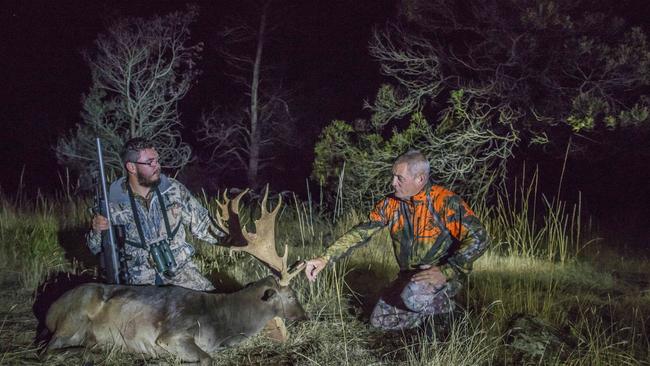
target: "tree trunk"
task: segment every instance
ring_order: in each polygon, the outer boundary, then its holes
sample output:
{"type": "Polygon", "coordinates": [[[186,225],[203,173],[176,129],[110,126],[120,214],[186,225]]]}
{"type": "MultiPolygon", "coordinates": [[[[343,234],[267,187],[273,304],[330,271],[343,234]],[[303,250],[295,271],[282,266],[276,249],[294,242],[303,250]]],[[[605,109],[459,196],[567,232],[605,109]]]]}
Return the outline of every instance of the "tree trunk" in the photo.
{"type": "Polygon", "coordinates": [[[264,42],[264,36],[266,24],[266,15],[268,4],[267,2],[262,13],[260,21],[253,72],[253,77],[251,83],[250,125],[250,139],[249,156],[247,177],[248,183],[251,188],[257,188],[258,184],[258,173],[259,169],[261,133],[258,123],[259,119],[259,101],[258,92],[260,80],[260,72],[264,42]]]}

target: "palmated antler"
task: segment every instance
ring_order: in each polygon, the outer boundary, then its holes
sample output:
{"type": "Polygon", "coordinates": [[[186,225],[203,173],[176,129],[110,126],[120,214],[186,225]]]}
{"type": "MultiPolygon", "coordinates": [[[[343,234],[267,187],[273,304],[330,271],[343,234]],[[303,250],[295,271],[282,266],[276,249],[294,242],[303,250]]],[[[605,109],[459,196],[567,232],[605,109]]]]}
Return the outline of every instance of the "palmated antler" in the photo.
{"type": "Polygon", "coordinates": [[[250,190],[246,189],[238,194],[234,199],[230,200],[227,195],[227,189],[223,193],[223,201],[215,200],[219,208],[216,216],[219,224],[229,236],[228,241],[228,245],[245,245],[245,239],[242,234],[242,226],[239,217],[239,200],[250,190]]]}
{"type": "Polygon", "coordinates": [[[278,256],[275,245],[275,222],[277,214],[282,204],[282,197],[280,196],[279,201],[275,208],[270,212],[266,209],[268,194],[268,184],[261,205],[261,214],[260,218],[254,221],[256,233],[249,233],[241,224],[239,218],[239,202],[242,196],[248,192],[248,189],[242,192],[231,201],[227,197],[227,193],[224,192],[223,202],[217,202],[222,214],[217,216],[222,226],[227,226],[227,230],[230,237],[229,240],[231,250],[236,251],[243,251],[251,254],[271,269],[279,278],[279,282],[280,286],[287,286],[292,278],[299,274],[304,267],[304,262],[301,262],[290,271],[287,264],[288,254],[288,245],[285,245],[284,254],[282,257],[278,256]]]}

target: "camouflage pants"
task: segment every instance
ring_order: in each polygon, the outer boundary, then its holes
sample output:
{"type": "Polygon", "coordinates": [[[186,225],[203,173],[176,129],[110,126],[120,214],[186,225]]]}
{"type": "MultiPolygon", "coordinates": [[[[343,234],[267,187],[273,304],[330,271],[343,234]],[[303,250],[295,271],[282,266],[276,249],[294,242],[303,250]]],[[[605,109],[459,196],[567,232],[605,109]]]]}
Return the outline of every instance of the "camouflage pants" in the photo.
{"type": "Polygon", "coordinates": [[[433,315],[453,312],[455,305],[453,298],[460,290],[461,284],[457,281],[449,281],[439,289],[430,284],[421,282],[410,282],[411,274],[404,273],[399,276],[382,294],[372,313],[370,321],[373,326],[385,330],[393,330],[408,329],[417,327],[425,320],[433,315]]]}
{"type": "Polygon", "coordinates": [[[146,284],[152,285],[156,284],[161,285],[175,285],[199,291],[210,291],[215,289],[211,282],[201,274],[196,265],[190,260],[181,267],[174,277],[169,278],[159,275],[157,280],[157,274],[155,270],[149,266],[145,266],[135,269],[130,269],[131,274],[132,274],[130,283],[143,285],[146,284]]]}

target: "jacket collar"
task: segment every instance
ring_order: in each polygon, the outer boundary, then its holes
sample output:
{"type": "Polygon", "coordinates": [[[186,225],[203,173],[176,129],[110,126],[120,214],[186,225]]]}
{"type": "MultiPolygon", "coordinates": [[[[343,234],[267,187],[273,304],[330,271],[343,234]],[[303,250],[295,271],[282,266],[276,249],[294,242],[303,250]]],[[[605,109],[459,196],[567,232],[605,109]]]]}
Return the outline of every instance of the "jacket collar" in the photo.
{"type": "Polygon", "coordinates": [[[429,193],[431,189],[431,183],[427,182],[423,188],[418,193],[411,197],[410,202],[412,203],[426,201],[429,193]]]}
{"type": "Polygon", "coordinates": [[[426,201],[430,191],[431,191],[432,186],[431,182],[427,182],[423,188],[416,194],[410,197],[411,198],[407,200],[399,198],[397,198],[393,193],[392,196],[393,198],[399,201],[405,202],[409,204],[413,204],[426,201]]]}
{"type": "MultiPolygon", "coordinates": [[[[116,204],[125,203],[130,203],[128,193],[125,188],[126,181],[126,177],[121,177],[112,183],[109,190],[109,201],[112,203],[118,203],[116,204]]],[[[171,186],[171,182],[169,178],[165,175],[161,173],[160,182],[158,186],[161,193],[165,193],[171,186]]]]}

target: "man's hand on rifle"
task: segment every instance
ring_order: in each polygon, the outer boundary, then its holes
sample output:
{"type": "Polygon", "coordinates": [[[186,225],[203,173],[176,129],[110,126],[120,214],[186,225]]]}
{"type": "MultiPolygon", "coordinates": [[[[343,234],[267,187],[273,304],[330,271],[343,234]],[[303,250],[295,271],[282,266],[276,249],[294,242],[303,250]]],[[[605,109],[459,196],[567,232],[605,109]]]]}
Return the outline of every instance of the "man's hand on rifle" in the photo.
{"type": "Polygon", "coordinates": [[[92,228],[94,232],[98,233],[109,229],[109,224],[107,218],[101,215],[98,214],[93,217],[92,222],[92,228]]]}

